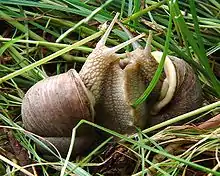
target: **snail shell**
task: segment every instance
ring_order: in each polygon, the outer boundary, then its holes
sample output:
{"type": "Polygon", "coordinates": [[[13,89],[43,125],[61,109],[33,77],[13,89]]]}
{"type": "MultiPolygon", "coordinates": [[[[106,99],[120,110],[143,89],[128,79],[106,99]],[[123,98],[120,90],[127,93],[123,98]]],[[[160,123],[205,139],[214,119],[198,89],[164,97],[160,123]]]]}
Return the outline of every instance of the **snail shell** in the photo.
{"type": "Polygon", "coordinates": [[[158,114],[154,115],[153,114],[151,118],[148,118],[148,126],[152,126],[180,115],[196,109],[202,106],[202,89],[198,79],[191,66],[186,62],[185,61],[174,56],[167,56],[170,58],[174,65],[176,72],[176,78],[177,82],[175,92],[172,99],[171,100],[166,106],[162,108],[158,114]]]}
{"type": "MultiPolygon", "coordinates": [[[[90,93],[86,88],[80,78],[77,72],[73,69],[72,69],[65,73],[47,78],[37,83],[29,89],[25,96],[23,100],[21,112],[25,129],[41,136],[45,137],[49,137],[54,145],[61,149],[60,142],[56,144],[55,139],[56,138],[60,140],[59,137],[71,137],[72,130],[79,121],[83,119],[94,122],[94,111],[93,107],[94,99],[90,93]],[[52,139],[52,137],[56,137],[52,139]]],[[[77,137],[91,136],[91,129],[86,125],[82,125],[77,131],[77,137]]],[[[75,151],[76,153],[80,153],[82,151],[75,151]]],[[[76,147],[80,150],[82,148],[76,147]]],[[[64,150],[60,149],[62,151],[64,150]]]]}

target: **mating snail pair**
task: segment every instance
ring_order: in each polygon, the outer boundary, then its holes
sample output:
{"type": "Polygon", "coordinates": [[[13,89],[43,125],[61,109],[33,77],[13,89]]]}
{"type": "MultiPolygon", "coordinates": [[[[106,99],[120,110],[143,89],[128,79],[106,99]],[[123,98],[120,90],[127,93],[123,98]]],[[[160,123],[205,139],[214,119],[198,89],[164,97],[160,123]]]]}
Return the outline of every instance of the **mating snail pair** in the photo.
{"type": "MultiPolygon", "coordinates": [[[[142,37],[142,35],[133,38],[121,44],[111,48],[105,46],[106,41],[119,14],[117,14],[103,36],[87,59],[79,73],[72,69],[65,73],[42,80],[29,89],[24,98],[22,105],[22,115],[24,126],[28,130],[44,137],[56,146],[61,154],[65,154],[68,149],[71,137],[72,128],[82,119],[90,121],[120,133],[125,134],[130,134],[135,132],[135,127],[145,128],[197,108],[201,105],[201,88],[191,67],[184,61],[172,56],[167,56],[165,63],[163,75],[147,101],[134,109],[131,105],[144,91],[150,82],[158,66],[158,61],[162,55],[161,51],[151,52],[150,46],[151,36],[148,37],[148,43],[144,50],[138,46],[132,52],[123,54],[116,54],[117,51],[131,43],[135,44],[135,41],[142,37]],[[120,58],[125,57],[125,59],[120,58]]],[[[74,149],[75,154],[81,153],[91,145],[94,140],[93,134],[95,134],[94,128],[84,125],[77,132],[74,149]]]]}

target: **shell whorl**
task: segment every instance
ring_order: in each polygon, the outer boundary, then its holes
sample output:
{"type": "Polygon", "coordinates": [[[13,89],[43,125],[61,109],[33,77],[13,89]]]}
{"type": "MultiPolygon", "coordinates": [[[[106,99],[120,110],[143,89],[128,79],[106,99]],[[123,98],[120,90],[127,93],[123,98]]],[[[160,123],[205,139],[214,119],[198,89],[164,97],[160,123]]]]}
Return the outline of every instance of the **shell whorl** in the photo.
{"type": "Polygon", "coordinates": [[[175,67],[177,75],[177,86],[173,97],[169,103],[163,108],[161,110],[157,115],[152,115],[148,122],[148,126],[152,126],[172,118],[188,112],[196,109],[202,106],[202,91],[201,86],[198,79],[191,66],[183,60],[173,56],[169,56],[171,59],[175,67]]]}

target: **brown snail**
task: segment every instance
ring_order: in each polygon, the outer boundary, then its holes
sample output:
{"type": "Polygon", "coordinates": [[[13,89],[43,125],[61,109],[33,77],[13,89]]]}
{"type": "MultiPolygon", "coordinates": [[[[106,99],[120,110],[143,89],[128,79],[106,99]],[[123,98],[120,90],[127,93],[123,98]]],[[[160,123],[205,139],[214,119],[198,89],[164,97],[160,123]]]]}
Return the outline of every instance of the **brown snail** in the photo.
{"type": "MultiPolygon", "coordinates": [[[[130,134],[135,132],[135,126],[144,129],[148,123],[149,126],[161,121],[160,118],[169,118],[174,116],[170,113],[175,107],[168,108],[170,110],[164,110],[168,104],[180,106],[180,112],[175,113],[175,115],[186,112],[200,105],[201,90],[196,80],[196,77],[192,70],[184,61],[180,61],[181,66],[178,65],[179,61],[174,58],[174,64],[170,61],[165,67],[167,78],[162,77],[148,101],[142,104],[135,109],[130,106],[143,92],[148,84],[157,68],[158,64],[150,50],[150,37],[146,49],[136,48],[134,51],[120,55],[115,52],[144,36],[140,35],[112,48],[105,47],[105,43],[110,32],[119,15],[117,14],[101,39],[97,44],[96,47],[88,57],[79,74],[72,69],[66,73],[48,78],[34,85],[27,93],[24,98],[22,105],[22,116],[25,128],[28,130],[44,137],[53,143],[63,155],[67,152],[72,129],[82,118],[96,123],[100,125],[124,134],[130,134]],[[179,97],[178,93],[183,93],[185,98],[184,90],[175,90],[179,88],[187,89],[190,86],[194,86],[190,89],[198,91],[194,99],[197,103],[194,107],[189,100],[186,104],[177,102],[179,97]],[[167,111],[167,115],[162,114],[152,115],[151,110],[153,109],[160,113],[160,109],[167,111]],[[190,84],[185,86],[187,79],[195,78],[195,84],[190,84]],[[174,74],[169,72],[169,65],[175,65],[174,74]],[[121,57],[127,57],[127,61],[122,67],[121,57]],[[190,69],[192,76],[186,76],[190,69]],[[185,70],[178,67],[187,67],[185,70]],[[176,103],[170,103],[175,99],[176,103]],[[191,108],[184,106],[188,104],[191,108]]],[[[81,153],[90,146],[94,140],[93,135],[94,129],[84,126],[77,131],[74,151],[76,154],[81,153]]],[[[191,96],[194,92],[188,94],[191,96]]]]}
{"type": "MultiPolygon", "coordinates": [[[[125,46],[144,36],[140,35],[132,39],[112,48],[107,48],[105,45],[107,38],[118,16],[118,14],[112,22],[106,32],[96,46],[93,52],[89,55],[87,60],[83,67],[79,73],[72,69],[65,73],[47,78],[39,82],[29,89],[24,98],[22,104],[22,110],[21,110],[24,126],[27,130],[42,136],[54,145],[59,150],[61,154],[66,154],[70,143],[71,135],[72,130],[78,122],[82,119],[94,122],[94,109],[95,105],[100,99],[100,94],[109,65],[113,62],[120,59],[120,55],[114,53],[125,46]]],[[[88,127],[88,126],[84,126],[77,131],[74,149],[74,154],[82,153],[85,150],[91,145],[94,140],[94,129],[88,127]]]]}
{"type": "MultiPolygon", "coordinates": [[[[159,81],[154,89],[151,94],[149,98],[145,103],[145,107],[149,109],[145,115],[146,125],[149,127],[190,111],[191,111],[200,107],[202,103],[202,91],[201,86],[197,77],[190,65],[185,61],[174,56],[170,56],[166,56],[164,67],[165,79],[162,75],[159,81]]],[[[135,40],[132,44],[135,51],[128,53],[127,65],[131,67],[133,63],[133,65],[139,65],[139,69],[133,70],[133,72],[139,72],[140,77],[135,79],[138,80],[144,79],[145,87],[147,86],[152,79],[155,72],[162,57],[163,53],[159,51],[155,51],[151,52],[151,45],[152,35],[150,31],[146,47],[143,49],[135,40]]],[[[129,38],[133,38],[132,34],[119,22],[117,22],[122,29],[126,32],[129,38]]],[[[130,104],[136,100],[135,98],[132,100],[130,100],[130,104]]],[[[129,92],[131,95],[131,92],[135,94],[135,90],[129,92]]],[[[110,101],[107,97],[106,101],[110,101]]],[[[111,116],[115,117],[115,113],[111,116]]],[[[142,89],[138,89],[139,92],[142,89]]],[[[108,110],[110,108],[104,108],[108,110]]],[[[135,87],[135,85],[132,86],[135,87]]]]}

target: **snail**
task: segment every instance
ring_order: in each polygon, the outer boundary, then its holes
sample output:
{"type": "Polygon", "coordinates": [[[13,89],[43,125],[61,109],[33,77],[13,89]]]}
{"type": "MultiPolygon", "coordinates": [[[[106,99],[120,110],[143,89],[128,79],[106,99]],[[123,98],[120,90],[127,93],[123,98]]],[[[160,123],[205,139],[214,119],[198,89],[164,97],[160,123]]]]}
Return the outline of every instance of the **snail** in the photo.
{"type": "MultiPolygon", "coordinates": [[[[153,91],[145,104],[149,109],[145,115],[144,119],[147,120],[145,127],[149,127],[157,124],[177,116],[196,109],[202,105],[202,89],[198,79],[191,66],[186,62],[182,59],[176,57],[167,55],[165,60],[164,69],[165,74],[166,78],[161,77],[153,91]]],[[[139,68],[133,71],[133,73],[139,71],[142,77],[139,80],[144,79],[145,89],[151,81],[161,59],[163,54],[161,51],[155,51],[151,52],[151,46],[152,34],[150,31],[146,47],[143,49],[136,40],[132,44],[134,51],[128,53],[127,65],[131,66],[133,64],[139,64],[139,68]]],[[[132,34],[119,22],[117,21],[119,25],[125,32],[129,37],[129,38],[133,38],[132,34]]],[[[129,103],[132,104],[138,98],[136,97],[129,103]]],[[[135,90],[131,91],[128,93],[134,95],[135,90]]],[[[113,114],[112,119],[117,119],[113,114]]],[[[105,99],[109,104],[109,99],[105,99]]],[[[104,108],[108,110],[112,108],[104,108]]],[[[125,64],[122,66],[126,68],[125,64]]],[[[141,95],[143,92],[141,90],[141,95]]],[[[109,124],[107,121],[106,126],[107,124],[109,124]]],[[[137,76],[136,80],[138,80],[137,76]]],[[[137,90],[140,91],[141,89],[137,90]]]]}
{"type": "MultiPolygon", "coordinates": [[[[120,60],[111,64],[109,68],[108,75],[106,75],[105,84],[104,82],[103,87],[102,99],[96,110],[97,113],[96,118],[97,123],[115,131],[119,132],[123,134],[130,134],[135,131],[135,127],[144,128],[148,122],[148,118],[151,117],[150,111],[156,101],[155,100],[159,98],[160,92],[161,87],[162,88],[162,80],[160,80],[156,87],[151,95],[150,101],[144,103],[135,108],[131,106],[141,95],[144,91],[149,83],[152,79],[155,72],[158,66],[158,62],[154,59],[151,53],[151,40],[152,36],[150,34],[148,38],[148,43],[144,49],[136,42],[132,43],[135,50],[126,54],[125,62],[120,60]]],[[[176,77],[174,67],[171,61],[167,58],[168,61],[165,63],[165,67],[171,77],[176,77]],[[174,76],[168,69],[173,66],[174,76]]],[[[175,88],[175,84],[174,86],[170,86],[172,90],[170,91],[171,95],[166,102],[162,107],[157,107],[157,111],[166,105],[171,99],[173,95],[175,88]]],[[[126,32],[131,38],[133,38],[129,32],[118,21],[118,23],[126,32]]],[[[167,89],[162,92],[168,91],[167,89]]]]}
{"type": "MultiPolygon", "coordinates": [[[[99,102],[102,85],[105,79],[105,74],[108,70],[109,65],[113,62],[120,59],[121,55],[116,54],[116,52],[125,46],[144,36],[143,34],[121,44],[111,48],[107,48],[105,45],[107,38],[118,16],[116,15],[109,27],[92,52],[88,57],[85,63],[79,73],[72,69],[65,73],[47,78],[37,83],[28,90],[24,97],[22,104],[21,111],[24,128],[27,130],[43,137],[54,145],[64,157],[67,153],[70,142],[72,130],[79,121],[83,119],[94,122],[94,111],[95,103],[99,102]]],[[[74,156],[83,152],[94,142],[95,135],[93,128],[85,125],[77,130],[74,148],[74,156]]]]}
{"type": "MultiPolygon", "coordinates": [[[[165,72],[159,81],[148,101],[140,105],[135,109],[130,106],[143,92],[153,76],[157,68],[159,55],[156,51],[151,53],[150,44],[151,37],[148,38],[148,44],[145,49],[137,48],[132,52],[121,54],[116,54],[117,51],[144,36],[142,34],[116,46],[109,48],[105,46],[106,41],[117,19],[119,14],[116,15],[91,54],[88,57],[79,73],[72,69],[65,73],[47,78],[39,82],[29,89],[24,98],[22,104],[22,117],[25,129],[44,137],[56,146],[63,156],[67,153],[70,142],[72,128],[82,119],[90,121],[120,133],[125,134],[130,134],[135,132],[135,127],[144,128],[148,125],[152,125],[166,119],[195,108],[200,105],[201,90],[192,69],[185,61],[172,57],[168,56],[167,62],[165,62],[165,72]],[[171,66],[175,65],[174,74],[168,70],[171,66]],[[179,108],[180,112],[172,114],[173,110],[177,109],[175,106],[179,108]],[[185,96],[189,96],[186,103],[183,103],[185,96]],[[190,104],[192,99],[198,104],[194,105],[190,104]],[[152,109],[158,114],[152,114],[152,109]],[[162,110],[166,114],[159,114],[162,110]],[[127,58],[121,61],[122,56],[127,58]],[[189,88],[193,92],[188,92],[189,88]],[[190,97],[195,95],[195,99],[190,97]],[[167,105],[171,108],[166,109],[167,105]]],[[[84,125],[77,130],[74,148],[74,155],[82,153],[90,147],[95,139],[95,130],[87,125],[84,125]]]]}

